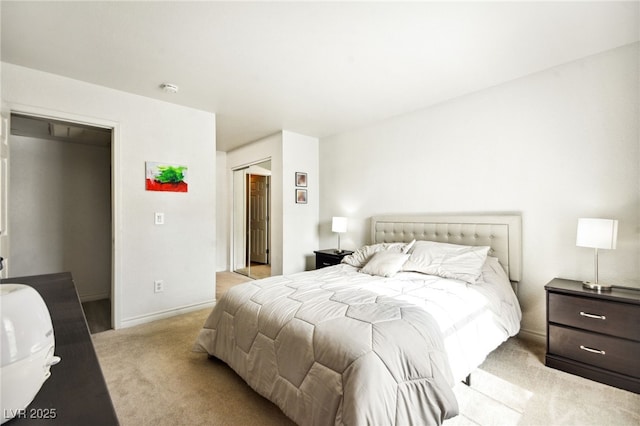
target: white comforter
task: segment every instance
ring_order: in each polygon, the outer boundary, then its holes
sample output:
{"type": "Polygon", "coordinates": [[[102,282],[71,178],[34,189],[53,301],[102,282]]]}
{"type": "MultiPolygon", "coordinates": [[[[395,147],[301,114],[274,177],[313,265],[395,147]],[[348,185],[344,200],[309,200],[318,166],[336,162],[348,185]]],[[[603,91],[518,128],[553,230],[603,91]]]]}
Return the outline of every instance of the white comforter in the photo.
{"type": "Polygon", "coordinates": [[[255,390],[278,405],[286,415],[301,425],[436,424],[457,414],[458,408],[451,387],[479,365],[489,352],[519,330],[520,310],[507,278],[496,260],[488,260],[479,283],[473,284],[416,273],[400,273],[392,278],[375,277],[357,272],[357,268],[343,264],[314,271],[259,280],[233,287],[216,305],[197,338],[195,349],[206,352],[226,362],[255,390]]]}

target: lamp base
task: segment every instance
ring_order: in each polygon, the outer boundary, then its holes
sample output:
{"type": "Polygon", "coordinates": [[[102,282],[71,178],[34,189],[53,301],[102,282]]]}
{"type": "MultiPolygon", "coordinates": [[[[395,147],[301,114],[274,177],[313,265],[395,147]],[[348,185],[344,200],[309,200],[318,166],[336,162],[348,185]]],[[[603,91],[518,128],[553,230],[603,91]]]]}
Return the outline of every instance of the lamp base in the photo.
{"type": "Polygon", "coordinates": [[[583,281],[583,288],[594,290],[598,292],[608,292],[612,290],[612,285],[595,283],[588,281],[583,281]]]}

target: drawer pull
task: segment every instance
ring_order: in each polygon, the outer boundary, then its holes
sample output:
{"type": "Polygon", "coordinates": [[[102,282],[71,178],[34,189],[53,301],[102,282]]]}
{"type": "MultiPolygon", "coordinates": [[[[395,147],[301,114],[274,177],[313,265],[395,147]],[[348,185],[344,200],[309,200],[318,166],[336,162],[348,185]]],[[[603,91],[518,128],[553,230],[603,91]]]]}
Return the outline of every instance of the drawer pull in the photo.
{"type": "Polygon", "coordinates": [[[579,315],[590,318],[597,319],[606,320],[606,316],[602,315],[597,315],[583,312],[582,310],[579,315]]]}
{"type": "Polygon", "coordinates": [[[605,351],[591,348],[587,347],[583,345],[580,345],[580,349],[581,349],[588,352],[598,354],[605,355],[605,351]]]}

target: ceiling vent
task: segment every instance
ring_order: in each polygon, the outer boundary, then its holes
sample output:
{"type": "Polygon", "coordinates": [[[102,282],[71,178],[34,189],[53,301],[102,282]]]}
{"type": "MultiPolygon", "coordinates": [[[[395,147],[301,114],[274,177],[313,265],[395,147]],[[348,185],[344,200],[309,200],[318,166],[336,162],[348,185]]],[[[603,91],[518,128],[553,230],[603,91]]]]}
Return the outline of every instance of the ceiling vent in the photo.
{"type": "Polygon", "coordinates": [[[83,135],[84,129],[78,127],[74,127],[61,124],[50,123],[50,132],[51,136],[63,138],[77,138],[83,135]]]}

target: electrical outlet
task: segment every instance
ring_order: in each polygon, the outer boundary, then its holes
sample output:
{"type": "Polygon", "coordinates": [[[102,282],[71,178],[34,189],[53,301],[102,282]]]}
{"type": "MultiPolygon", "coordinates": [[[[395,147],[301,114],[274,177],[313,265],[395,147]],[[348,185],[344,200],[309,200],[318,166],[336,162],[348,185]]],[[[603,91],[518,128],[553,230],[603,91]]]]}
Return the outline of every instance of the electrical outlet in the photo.
{"type": "Polygon", "coordinates": [[[158,280],[154,281],[154,292],[156,293],[163,292],[164,290],[164,284],[163,280],[158,280]]]}

